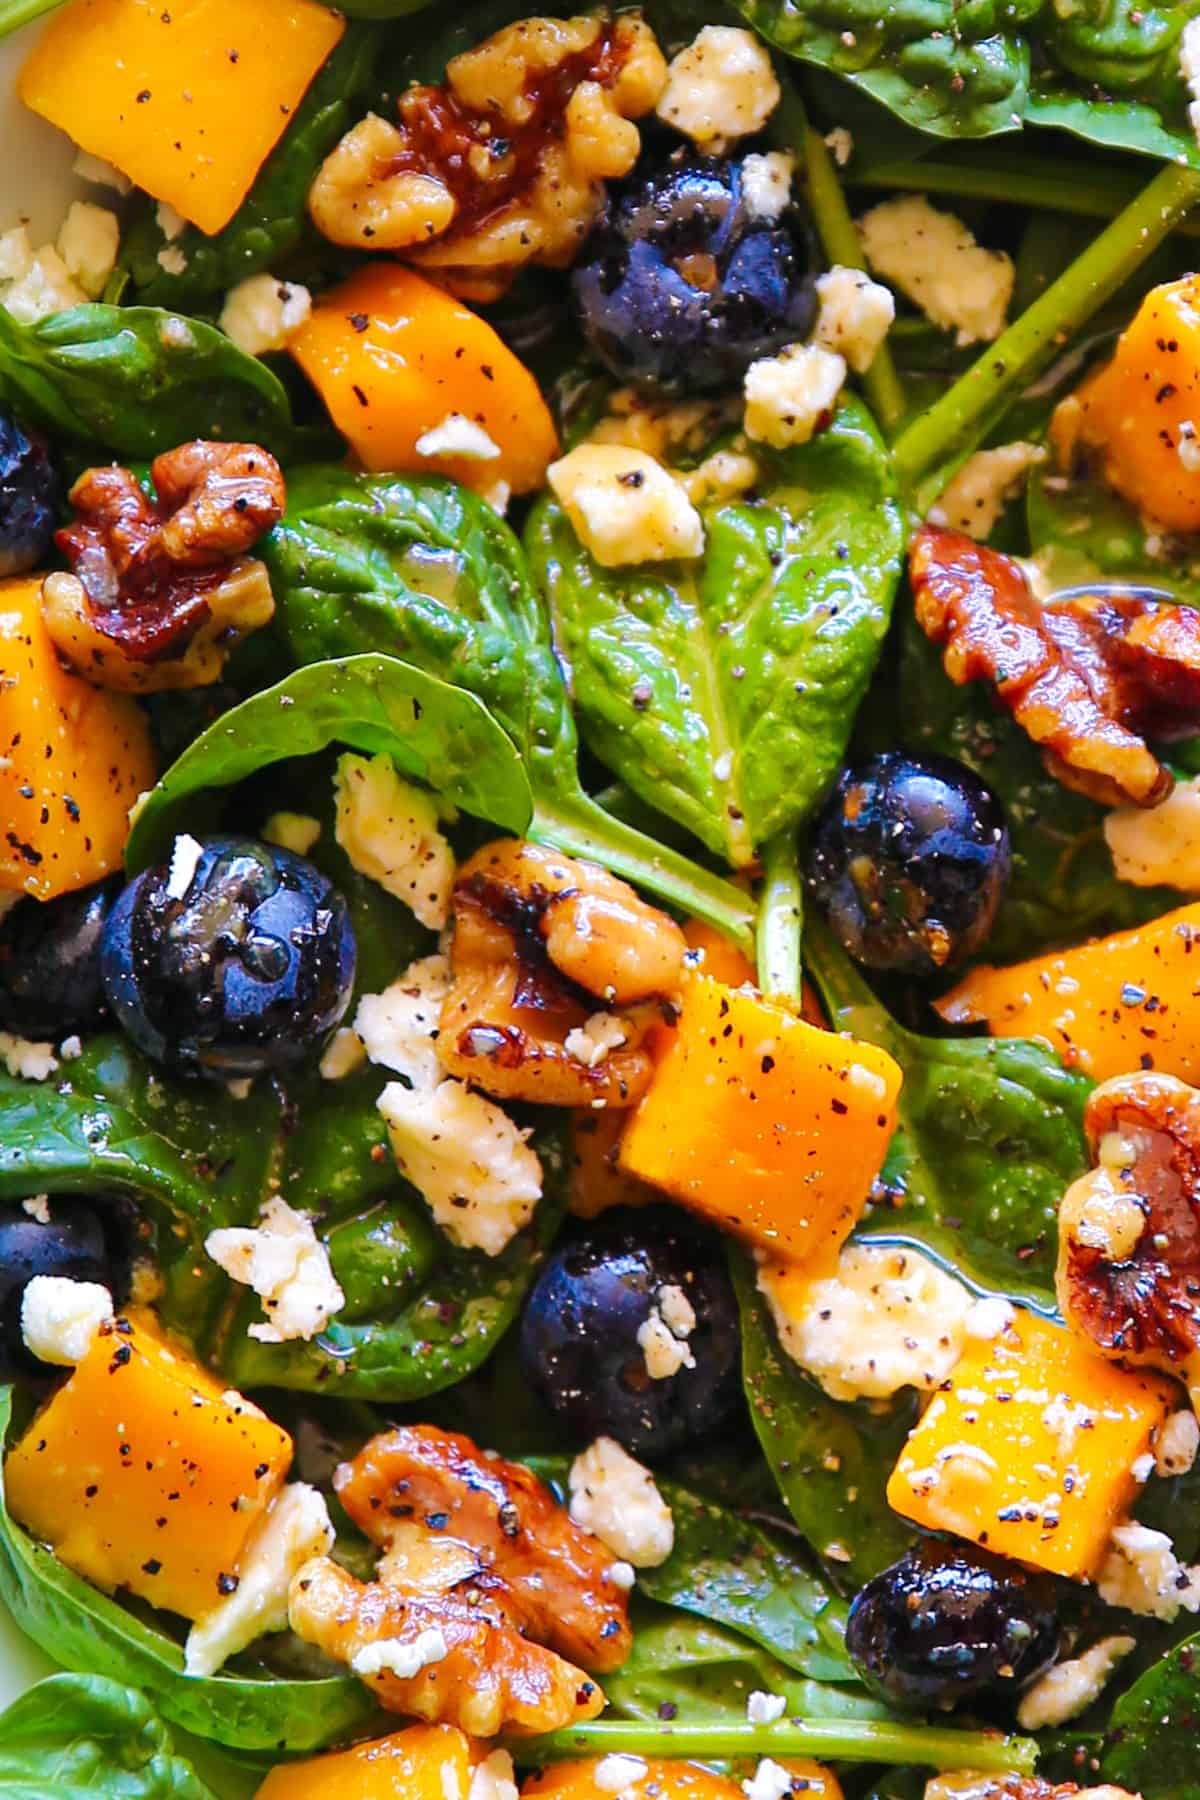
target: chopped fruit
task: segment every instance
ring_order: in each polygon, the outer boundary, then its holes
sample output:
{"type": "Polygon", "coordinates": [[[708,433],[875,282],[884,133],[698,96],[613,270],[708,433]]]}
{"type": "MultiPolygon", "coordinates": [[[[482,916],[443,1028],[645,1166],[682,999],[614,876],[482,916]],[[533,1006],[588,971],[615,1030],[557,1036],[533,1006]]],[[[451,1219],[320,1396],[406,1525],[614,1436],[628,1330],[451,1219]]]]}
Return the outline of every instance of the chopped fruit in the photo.
{"type": "Polygon", "coordinates": [[[257,1792],[255,1800],[467,1800],[470,1784],[472,1757],[469,1742],[462,1732],[448,1725],[420,1725],[343,1751],[275,1768],[257,1792]]]}
{"type": "MultiPolygon", "coordinates": [[[[562,1762],[528,1778],[521,1787],[522,1800],[612,1800],[619,1780],[621,1800],[741,1800],[752,1784],[717,1774],[696,1764],[679,1760],[651,1759],[620,1753],[601,1758],[562,1762]]],[[[785,1759],[775,1764],[764,1760],[758,1767],[780,1772],[770,1791],[777,1794],[809,1795],[810,1800],[843,1800],[840,1785],[831,1771],[808,1759],[785,1759]],[[781,1784],[784,1774],[794,1778],[789,1789],[781,1784]]]]}

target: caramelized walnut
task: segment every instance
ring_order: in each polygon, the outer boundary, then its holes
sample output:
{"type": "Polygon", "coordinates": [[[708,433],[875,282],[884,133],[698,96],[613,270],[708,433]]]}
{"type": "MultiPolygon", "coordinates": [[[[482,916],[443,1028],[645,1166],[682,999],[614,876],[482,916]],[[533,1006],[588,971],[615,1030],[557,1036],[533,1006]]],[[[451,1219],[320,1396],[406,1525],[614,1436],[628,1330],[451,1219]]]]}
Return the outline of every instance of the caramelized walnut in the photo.
{"type": "Polygon", "coordinates": [[[452,901],[454,929],[450,958],[454,980],[441,1012],[438,1057],[446,1069],[496,1096],[572,1106],[634,1105],[648,1085],[652,1064],[645,1040],[652,1029],[672,1017],[682,980],[685,939],[673,920],[643,902],[628,885],[599,868],[517,840],[501,840],[482,849],[459,869],[452,901]]]}
{"type": "Polygon", "coordinates": [[[47,629],[58,650],[85,677],[99,686],[142,692],[206,685],[217,679],[233,645],[271,619],[275,607],[265,566],[245,554],[284,514],[284,480],[275,459],[258,446],[195,441],[155,458],[150,472],[157,499],[150,501],[132,471],[116,465],[86,470],[70,491],[77,519],[55,535],[75,573],[48,576],[42,592],[47,629]]]}
{"type": "Polygon", "coordinates": [[[309,192],[309,209],[318,228],[330,241],[361,249],[402,251],[416,265],[437,270],[445,284],[469,299],[496,299],[526,262],[566,266],[603,206],[603,181],[626,174],[639,156],[640,135],[632,121],[651,111],[666,79],[666,66],[652,33],[641,18],[627,14],[614,21],[594,15],[568,19],[530,18],[505,28],[449,63],[445,87],[414,85],[398,101],[399,125],[371,115],[348,133],[325,161],[309,192]]]}
{"type": "Polygon", "coordinates": [[[1066,785],[1105,804],[1157,805],[1172,790],[1172,776],[1144,741],[1190,735],[1200,726],[1200,611],[1135,592],[1072,593],[1042,604],[1033,597],[1019,562],[958,534],[927,527],[919,531],[911,549],[910,570],[918,621],[930,640],[944,647],[945,670],[958,685],[985,679],[1017,722],[1040,747],[1047,770],[1066,785]]]}
{"type": "Polygon", "coordinates": [[[1106,1354],[1179,1375],[1195,1388],[1200,1368],[1200,1092],[1172,1076],[1145,1071],[1109,1080],[1093,1090],[1084,1115],[1085,1132],[1097,1167],[1069,1187],[1059,1211],[1058,1299],[1065,1319],[1106,1354]]]}
{"type": "Polygon", "coordinates": [[[362,1583],[327,1557],[305,1563],[291,1582],[288,1620],[299,1637],[360,1674],[387,1710],[424,1720],[454,1724],[471,1735],[487,1739],[503,1732],[525,1735],[556,1730],[595,1716],[605,1704],[602,1690],[585,1673],[546,1648],[525,1638],[482,1589],[457,1597],[417,1598],[384,1582],[362,1583]]]}
{"type": "Polygon", "coordinates": [[[1082,1789],[1073,1782],[1055,1784],[1041,1777],[959,1771],[934,1777],[926,1784],[924,1800],[1072,1800],[1075,1795],[1081,1800],[1141,1800],[1126,1790],[1110,1785],[1082,1789]]]}

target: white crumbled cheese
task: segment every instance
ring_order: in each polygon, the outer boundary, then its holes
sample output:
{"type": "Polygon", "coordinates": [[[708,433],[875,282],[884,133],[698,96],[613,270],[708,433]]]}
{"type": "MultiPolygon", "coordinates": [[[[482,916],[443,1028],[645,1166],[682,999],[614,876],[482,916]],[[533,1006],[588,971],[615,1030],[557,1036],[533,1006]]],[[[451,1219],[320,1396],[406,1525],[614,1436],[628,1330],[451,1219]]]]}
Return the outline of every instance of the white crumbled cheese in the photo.
{"type": "Polygon", "coordinates": [[[517,1233],[529,1223],[542,1191],[541,1161],[527,1143],[528,1131],[520,1130],[498,1105],[455,1079],[446,1079],[433,1089],[414,1090],[397,1081],[386,1085],[376,1104],[387,1125],[391,1147],[400,1172],[423,1194],[436,1222],[456,1245],[499,1255],[517,1233]]]}
{"type": "Polygon", "coordinates": [[[1116,1667],[1136,1647],[1136,1639],[1126,1636],[1110,1636],[1099,1641],[1078,1657],[1053,1666],[1023,1695],[1018,1710],[1018,1722],[1023,1730],[1032,1732],[1047,1727],[1057,1727],[1080,1715],[1097,1699],[1116,1667]]]}
{"type": "Polygon", "coordinates": [[[436,1087],[444,1075],[435,1050],[442,1007],[452,981],[447,956],[437,953],[413,962],[383,993],[362,996],[355,1016],[354,1029],[371,1061],[406,1077],[412,1088],[427,1091],[436,1087]]]}
{"type": "Polygon", "coordinates": [[[1016,1309],[1005,1297],[992,1295],[977,1299],[971,1306],[964,1320],[965,1336],[983,1341],[992,1341],[1000,1337],[1015,1321],[1016,1309]]]}
{"type": "Polygon", "coordinates": [[[742,1789],[748,1800],[781,1800],[792,1792],[794,1778],[789,1771],[770,1758],[763,1758],[758,1764],[753,1777],[742,1781],[742,1789]]]}
{"type": "Polygon", "coordinates": [[[774,1723],[783,1716],[787,1708],[787,1700],[785,1695],[756,1690],[751,1692],[747,1702],[746,1713],[748,1722],[755,1725],[766,1725],[774,1723]]]}
{"type": "Polygon", "coordinates": [[[796,159],[786,152],[772,151],[747,155],[742,162],[742,195],[751,220],[772,223],[779,219],[789,204],[796,159]]]}
{"type": "Polygon", "coordinates": [[[631,1563],[621,1560],[617,1560],[611,1564],[607,1572],[607,1579],[617,1588],[626,1592],[632,1590],[636,1582],[636,1571],[631,1563]]]}
{"type": "Polygon", "coordinates": [[[66,1062],[76,1060],[83,1054],[83,1047],[82,1040],[78,1034],[73,1034],[63,1039],[58,1048],[59,1057],[66,1062]]]}
{"type": "Polygon", "coordinates": [[[1179,52],[1180,71],[1193,99],[1188,111],[1189,121],[1196,136],[1200,141],[1200,19],[1190,19],[1184,26],[1180,39],[1179,52]]]}
{"type": "Polygon", "coordinates": [[[480,496],[501,518],[505,515],[512,496],[512,485],[502,480],[496,480],[480,492],[480,496]]]}
{"type": "Polygon", "coordinates": [[[1103,823],[1104,834],[1118,879],[1140,886],[1168,885],[1185,892],[1200,892],[1200,775],[1178,782],[1165,800],[1150,809],[1122,805],[1105,812],[1103,823]]]}
{"type": "Polygon", "coordinates": [[[929,519],[933,524],[964,533],[982,542],[989,537],[1010,498],[1014,496],[1030,469],[1045,461],[1047,453],[1043,446],[1024,441],[1015,442],[974,453],[962,464],[929,512],[929,519]]]}
{"type": "Polygon", "coordinates": [[[461,413],[450,412],[438,424],[418,437],[414,447],[418,455],[424,458],[457,457],[478,461],[496,460],[502,454],[501,449],[482,426],[461,413]]]}
{"type": "Polygon", "coordinates": [[[123,198],[132,191],[133,181],[111,163],[80,149],[74,160],[73,171],[80,179],[92,185],[110,188],[123,198]]]}
{"type": "Polygon", "coordinates": [[[204,851],[203,845],[190,834],[185,833],[175,837],[164,891],[168,899],[182,900],[189,890],[204,851]]]}
{"type": "Polygon", "coordinates": [[[780,449],[808,442],[817,431],[829,423],[846,377],[847,365],[843,357],[816,344],[797,344],[786,347],[779,355],[752,362],[746,373],[744,383],[744,428],[748,437],[780,449]]]}
{"type": "Polygon", "coordinates": [[[158,331],[160,340],[167,348],[179,350],[191,350],[195,344],[195,336],[190,324],[183,318],[174,314],[163,317],[158,331]]]}
{"type": "Polygon", "coordinates": [[[570,1519],[595,1536],[618,1557],[637,1568],[657,1567],[667,1559],[674,1545],[674,1519],[649,1470],[633,1458],[611,1437],[599,1437],[573,1461],[569,1474],[570,1519]]]}
{"type": "Polygon", "coordinates": [[[1154,1441],[1156,1471],[1163,1478],[1187,1474],[1194,1464],[1200,1445],[1200,1424],[1194,1412],[1188,1409],[1180,1409],[1170,1415],[1159,1430],[1154,1441]]]}
{"type": "Polygon", "coordinates": [[[0,282],[16,281],[29,272],[33,264],[33,251],[25,226],[16,226],[0,234],[0,282]]]}
{"type": "Polygon", "coordinates": [[[518,1800],[518,1790],[513,1762],[510,1754],[502,1749],[495,1749],[475,1766],[472,1772],[468,1800],[518,1800]]]}
{"type": "Polygon", "coordinates": [[[357,1033],[351,1027],[342,1027],[336,1031],[326,1047],[319,1064],[319,1071],[325,1080],[342,1080],[362,1066],[367,1059],[365,1049],[357,1033]]]}
{"type": "Polygon", "coordinates": [[[1096,1582],[1100,1595],[1108,1604],[1171,1623],[1183,1609],[1192,1614],[1200,1610],[1200,1570],[1184,1568],[1178,1561],[1171,1541],[1165,1534],[1136,1523],[1126,1523],[1113,1529],[1110,1547],[1096,1582]]]}
{"type": "Polygon", "coordinates": [[[836,265],[817,279],[816,287],[820,305],[813,341],[826,349],[841,355],[853,370],[861,374],[870,367],[894,320],[895,306],[891,291],[858,268],[836,265]]]}
{"type": "Polygon", "coordinates": [[[333,1274],[328,1252],[316,1235],[310,1218],[294,1210],[278,1195],[263,1205],[259,1226],[222,1228],[210,1233],[205,1242],[206,1253],[235,1281],[252,1288],[263,1301],[269,1322],[250,1325],[248,1335],[263,1342],[276,1343],[316,1336],[345,1303],[345,1297],[333,1274]]]}
{"type": "Polygon", "coordinates": [[[965,1286],[913,1249],[849,1243],[840,1253],[836,1274],[808,1279],[792,1272],[789,1266],[762,1261],[757,1281],[771,1308],[783,1349],[835,1399],[885,1398],[908,1386],[932,1392],[944,1381],[962,1354],[973,1298],[965,1286]]]}
{"type": "Polygon", "coordinates": [[[677,478],[693,506],[720,505],[739,499],[757,485],[760,473],[757,461],[743,451],[717,450],[707,457],[693,469],[679,472],[677,478]]]}
{"type": "Polygon", "coordinates": [[[99,298],[116,264],[119,248],[119,222],[113,210],[89,202],[77,201],[70,206],[57,238],[57,249],[69,274],[92,300],[99,298]]]}
{"type": "Polygon", "coordinates": [[[353,1655],[350,1665],[354,1673],[363,1678],[388,1673],[402,1680],[412,1679],[425,1669],[445,1659],[449,1651],[442,1632],[437,1627],[423,1630],[410,1643],[396,1638],[382,1639],[364,1646],[353,1655]]]}
{"type": "Polygon", "coordinates": [[[1191,420],[1182,420],[1177,429],[1176,453],[1183,468],[1189,473],[1200,472],[1200,440],[1195,423],[1191,420]]]}
{"type": "Polygon", "coordinates": [[[657,1308],[668,1328],[678,1337],[688,1337],[695,1328],[697,1322],[695,1311],[685,1291],[678,1284],[668,1283],[659,1288],[657,1296],[657,1308]]]}
{"type": "Polygon", "coordinates": [[[625,1023],[615,1015],[600,1012],[590,1016],[582,1026],[572,1028],[565,1036],[564,1047],[568,1055],[590,1068],[596,1067],[606,1061],[611,1052],[623,1046],[627,1041],[627,1029],[625,1023]]]}
{"type": "Polygon", "coordinates": [[[282,281],[264,272],[245,279],[228,292],[218,321],[222,331],[246,354],[256,356],[285,349],[289,336],[309,318],[312,309],[311,292],[303,285],[282,281]]]}
{"type": "Polygon", "coordinates": [[[409,906],[421,924],[438,931],[447,923],[455,868],[454,851],[439,829],[436,800],[399,777],[390,757],[382,753],[370,759],[347,752],[339,758],[335,779],[336,818],[335,837],[355,868],[409,906]]]}
{"type": "Polygon", "coordinates": [[[1135,1481],[1140,1485],[1144,1485],[1155,1471],[1155,1459],[1153,1454],[1147,1453],[1135,1460],[1131,1466],[1131,1473],[1135,1481]]]}
{"type": "Polygon", "coordinates": [[[0,1059],[11,1077],[45,1082],[59,1067],[52,1043],[32,1041],[0,1030],[0,1059]]]}
{"type": "Polygon", "coordinates": [[[591,442],[582,444],[548,467],[547,480],[586,549],[603,567],[617,567],[655,561],[698,558],[704,551],[704,524],[680,482],[652,455],[624,446],[591,442]]]}
{"type": "Polygon", "coordinates": [[[188,266],[188,261],[187,257],[181,248],[175,245],[168,245],[157,252],[156,259],[157,263],[167,274],[178,275],[185,273],[188,266]]]}
{"type": "Polygon", "coordinates": [[[285,810],[272,813],[263,826],[261,834],[264,840],[277,845],[299,856],[306,856],[320,839],[322,830],[320,821],[315,817],[285,810]]]}
{"type": "Polygon", "coordinates": [[[47,1226],[51,1224],[51,1214],[48,1193],[42,1193],[22,1199],[21,1205],[23,1211],[41,1225],[47,1226]]]}
{"type": "Polygon", "coordinates": [[[0,303],[19,323],[32,324],[57,313],[84,304],[88,297],[81,285],[72,278],[58,251],[51,246],[45,246],[33,255],[29,267],[0,294],[0,303]]]}
{"type": "Polygon", "coordinates": [[[694,1355],[684,1339],[676,1337],[656,1310],[652,1311],[639,1327],[636,1340],[642,1352],[647,1375],[653,1380],[673,1378],[683,1367],[692,1368],[696,1367],[694,1355]]]}
{"type": "Polygon", "coordinates": [[[835,127],[826,134],[823,141],[830,152],[837,167],[844,168],[849,164],[854,152],[854,141],[851,133],[846,127],[835,127]]]}
{"type": "Polygon", "coordinates": [[[781,91],[766,47],[754,33],[737,26],[709,25],[702,28],[693,42],[674,57],[668,67],[666,84],[657,104],[658,117],[700,146],[719,154],[729,141],[760,131],[779,103],[781,91]]]}
{"type": "Polygon", "coordinates": [[[111,1292],[102,1284],[51,1276],[35,1276],[27,1284],[22,1295],[20,1317],[22,1337],[27,1348],[39,1361],[62,1366],[72,1366],[84,1360],[101,1328],[114,1318],[111,1292]]]}
{"type": "Polygon", "coordinates": [[[610,1753],[598,1761],[591,1772],[594,1786],[605,1793],[619,1794],[627,1787],[644,1779],[649,1772],[647,1763],[641,1756],[629,1753],[610,1753]]]}
{"type": "Polygon", "coordinates": [[[306,1561],[331,1551],[335,1535],[324,1498],[318,1490],[304,1483],[287,1484],[253,1528],[239,1560],[236,1589],[191,1627],[185,1646],[185,1672],[190,1676],[212,1676],[227,1660],[261,1636],[287,1628],[288,1600],[292,1579],[306,1561]]]}
{"type": "Polygon", "coordinates": [[[1014,266],[1007,254],[980,247],[968,227],[954,215],[933,208],[924,196],[906,196],[881,203],[858,220],[859,233],[869,267],[892,286],[898,288],[940,328],[954,331],[959,347],[995,339],[1004,328],[1014,282],[1014,266]]]}
{"type": "Polygon", "coordinates": [[[184,233],[188,222],[169,202],[161,201],[156,206],[156,222],[164,238],[169,242],[173,242],[184,233]]]}

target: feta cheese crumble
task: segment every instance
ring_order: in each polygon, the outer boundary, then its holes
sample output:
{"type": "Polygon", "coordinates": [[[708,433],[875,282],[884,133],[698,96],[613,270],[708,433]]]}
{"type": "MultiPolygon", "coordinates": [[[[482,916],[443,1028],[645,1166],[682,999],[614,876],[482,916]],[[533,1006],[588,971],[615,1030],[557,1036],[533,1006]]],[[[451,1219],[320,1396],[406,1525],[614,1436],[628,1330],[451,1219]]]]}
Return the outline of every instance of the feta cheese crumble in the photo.
{"type": "Polygon", "coordinates": [[[21,1300],[20,1321],[23,1340],[32,1355],[40,1361],[61,1366],[72,1366],[84,1360],[101,1328],[114,1318],[111,1292],[102,1284],[52,1276],[35,1276],[26,1285],[21,1300]]]}
{"type": "Polygon", "coordinates": [[[1119,806],[1106,811],[1103,820],[1104,834],[1118,879],[1140,886],[1168,885],[1185,892],[1200,892],[1200,775],[1177,782],[1167,798],[1154,807],[1119,806]]]}
{"type": "Polygon", "coordinates": [[[696,1368],[695,1358],[686,1341],[696,1325],[696,1314],[684,1290],[675,1284],[664,1284],[657,1292],[649,1314],[639,1328],[636,1340],[642,1351],[647,1374],[654,1380],[671,1378],[682,1368],[696,1368]]]}
{"type": "Polygon", "coordinates": [[[566,511],[580,541],[602,567],[617,567],[675,559],[694,559],[703,553],[705,541],[703,522],[678,479],[650,454],[620,445],[585,442],[551,465],[546,473],[550,487],[566,511]]]}
{"type": "Polygon", "coordinates": [[[1079,1657],[1054,1665],[1026,1691],[1020,1702],[1017,1715],[1020,1728],[1029,1732],[1063,1724],[1083,1713],[1099,1696],[1114,1670],[1136,1648],[1136,1639],[1126,1636],[1111,1636],[1098,1641],[1079,1657]]]}
{"type": "Polygon", "coordinates": [[[541,1161],[527,1143],[528,1131],[522,1130],[495,1103],[455,1079],[448,1078],[432,1089],[412,1089],[398,1081],[387,1084],[376,1103],[387,1125],[390,1144],[400,1172],[421,1192],[439,1226],[456,1245],[497,1256],[531,1219],[542,1191],[541,1161]]]}
{"type": "Polygon", "coordinates": [[[613,1014],[601,1012],[590,1016],[583,1025],[572,1029],[564,1037],[564,1048],[569,1055],[591,1068],[601,1065],[613,1051],[623,1046],[627,1040],[627,1031],[624,1022],[613,1014]]]}
{"type": "Polygon", "coordinates": [[[312,303],[310,290],[303,285],[281,281],[267,272],[246,278],[227,293],[218,322],[221,330],[246,354],[256,356],[285,349],[289,338],[311,315],[312,303]]]}
{"type": "Polygon", "coordinates": [[[70,274],[58,250],[50,244],[35,252],[24,226],[18,226],[0,235],[0,303],[19,323],[32,324],[53,314],[85,303],[88,297],[84,289],[70,274]]]}
{"type": "Polygon", "coordinates": [[[116,265],[119,249],[119,222],[113,210],[85,201],[74,201],[70,207],[57,238],[57,249],[67,273],[83,290],[87,297],[94,300],[100,297],[116,265]]]}
{"type": "Polygon", "coordinates": [[[792,1792],[793,1776],[789,1771],[770,1758],[764,1758],[759,1761],[753,1777],[742,1781],[742,1789],[748,1800],[781,1800],[792,1792]]]}
{"type": "Polygon", "coordinates": [[[319,1070],[322,1077],[327,1080],[342,1080],[359,1068],[367,1060],[364,1046],[357,1033],[350,1027],[341,1027],[334,1033],[320,1059],[319,1070]]]}
{"type": "Polygon", "coordinates": [[[24,1198],[21,1203],[23,1211],[41,1225],[48,1226],[51,1222],[51,1214],[48,1194],[44,1193],[24,1198]]]}
{"type": "Polygon", "coordinates": [[[206,1252],[234,1281],[250,1287],[262,1298],[269,1322],[252,1324],[247,1335],[263,1342],[274,1343],[315,1337],[344,1305],[345,1297],[333,1274],[327,1249],[317,1237],[310,1218],[294,1210],[278,1195],[263,1206],[258,1227],[221,1228],[210,1233],[205,1242],[206,1252]]]}
{"type": "Polygon", "coordinates": [[[355,868],[409,906],[421,924],[439,931],[447,922],[456,864],[451,846],[439,829],[435,798],[400,778],[390,757],[381,753],[369,759],[349,752],[339,758],[335,779],[336,816],[335,837],[355,868]]]}
{"type": "Polygon", "coordinates": [[[15,1034],[0,1031],[0,1059],[11,1077],[43,1082],[58,1070],[59,1065],[52,1043],[25,1039],[15,1034]]]}
{"type": "Polygon", "coordinates": [[[1178,1562],[1171,1540],[1163,1533],[1133,1522],[1114,1527],[1110,1547],[1097,1579],[1098,1592],[1108,1604],[1171,1623],[1183,1609],[1192,1614],[1200,1610],[1200,1569],[1187,1569],[1178,1562]]]}
{"type": "Polygon", "coordinates": [[[1200,1423],[1192,1410],[1180,1409],[1171,1414],[1160,1428],[1154,1441],[1156,1471],[1163,1478],[1187,1474],[1193,1466],[1200,1446],[1200,1423]]]}
{"type": "Polygon", "coordinates": [[[501,449],[482,426],[460,413],[450,412],[439,423],[416,439],[415,452],[423,458],[456,457],[477,461],[490,461],[500,457],[501,449]]]}
{"type": "Polygon", "coordinates": [[[322,829],[320,821],[313,816],[287,811],[278,811],[269,816],[262,828],[262,839],[298,855],[306,857],[321,837],[322,829]]]}
{"type": "Polygon", "coordinates": [[[323,1494],[305,1483],[295,1483],[285,1486],[253,1529],[239,1560],[237,1587],[215,1607],[193,1624],[185,1644],[185,1672],[191,1676],[213,1675],[227,1660],[261,1636],[287,1627],[289,1590],[294,1576],[308,1559],[329,1553],[335,1536],[323,1494]]]}
{"type": "Polygon", "coordinates": [[[871,365],[894,320],[895,304],[890,290],[859,269],[837,264],[817,279],[816,288],[820,304],[813,340],[827,350],[840,354],[855,372],[864,373],[871,365]]]}
{"type": "Polygon", "coordinates": [[[204,851],[203,845],[191,835],[186,833],[175,837],[164,890],[167,899],[182,900],[187,894],[204,851]]]}
{"type": "Polygon", "coordinates": [[[964,533],[981,542],[989,537],[1008,501],[1017,493],[1029,470],[1045,461],[1047,453],[1043,446],[1019,440],[1009,444],[977,452],[962,464],[929,512],[930,523],[964,533]]]}
{"type": "Polygon", "coordinates": [[[780,218],[790,202],[796,163],[793,156],[784,152],[772,151],[747,155],[742,162],[742,196],[751,220],[772,224],[780,218]]]}
{"type": "Polygon", "coordinates": [[[854,142],[851,132],[846,127],[835,127],[826,134],[823,140],[838,168],[845,168],[849,163],[854,153],[854,142]]]}
{"type": "Polygon", "coordinates": [[[1014,266],[1007,254],[982,248],[962,220],[932,207],[924,196],[907,196],[880,203],[857,221],[860,237],[869,267],[893,287],[898,287],[937,327],[955,332],[959,347],[995,339],[1004,328],[1014,282],[1014,266]]]}
{"type": "Polygon", "coordinates": [[[603,1792],[617,1794],[630,1785],[644,1779],[648,1772],[648,1765],[642,1757],[631,1753],[611,1753],[598,1760],[592,1771],[592,1779],[595,1786],[603,1792]]]}
{"type": "Polygon", "coordinates": [[[450,964],[444,955],[437,953],[411,963],[383,993],[362,996],[355,1016],[354,1029],[371,1061],[406,1077],[414,1089],[433,1089],[444,1076],[435,1051],[442,1007],[451,984],[450,964]]]}
{"type": "Polygon", "coordinates": [[[426,1669],[445,1659],[449,1651],[443,1634],[437,1627],[423,1630],[410,1643],[397,1638],[387,1638],[365,1645],[354,1654],[350,1665],[354,1673],[363,1678],[387,1673],[401,1680],[412,1679],[426,1669]]]}
{"type": "Polygon", "coordinates": [[[843,357],[816,344],[790,345],[775,356],[752,362],[744,377],[744,428],[748,437],[780,449],[808,442],[816,432],[829,423],[848,371],[843,357]]]}
{"type": "Polygon", "coordinates": [[[748,1722],[755,1725],[767,1725],[775,1722],[783,1716],[787,1708],[787,1700],[785,1695],[756,1690],[751,1692],[747,1702],[746,1713],[748,1722]]]}
{"type": "Polygon", "coordinates": [[[131,193],[133,184],[130,178],[108,161],[80,149],[74,159],[73,172],[82,180],[92,185],[109,188],[123,197],[131,193]]]}
{"type": "Polygon", "coordinates": [[[670,1510],[660,1494],[651,1472],[629,1455],[615,1440],[601,1436],[574,1460],[568,1475],[571,1520],[598,1538],[613,1554],[637,1568],[656,1567],[666,1560],[674,1546],[674,1521],[670,1510]]]}
{"type": "Polygon", "coordinates": [[[513,1762],[510,1754],[502,1749],[496,1749],[475,1766],[472,1772],[468,1800],[518,1800],[518,1793],[513,1762]]]}
{"type": "Polygon", "coordinates": [[[761,131],[778,104],[782,94],[766,47],[754,33],[738,26],[706,25],[692,43],[674,57],[667,68],[667,80],[656,109],[659,117],[705,150],[719,155],[729,141],[761,131]]]}

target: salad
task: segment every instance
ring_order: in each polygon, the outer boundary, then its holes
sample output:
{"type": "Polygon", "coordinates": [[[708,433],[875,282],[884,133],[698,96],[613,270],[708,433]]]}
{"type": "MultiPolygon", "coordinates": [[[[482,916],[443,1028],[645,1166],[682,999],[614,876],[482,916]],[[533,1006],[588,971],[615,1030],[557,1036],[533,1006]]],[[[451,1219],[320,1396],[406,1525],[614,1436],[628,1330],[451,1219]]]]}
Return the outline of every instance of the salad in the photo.
{"type": "Polygon", "coordinates": [[[1200,513],[1200,25],[1188,7],[668,0],[550,15],[513,0],[0,0],[0,31],[25,31],[15,99],[74,143],[79,190],[52,243],[14,222],[0,253],[0,1603],[61,1669],[0,1714],[0,1795],[371,1800],[1199,1800],[1200,1779],[1200,513]]]}

